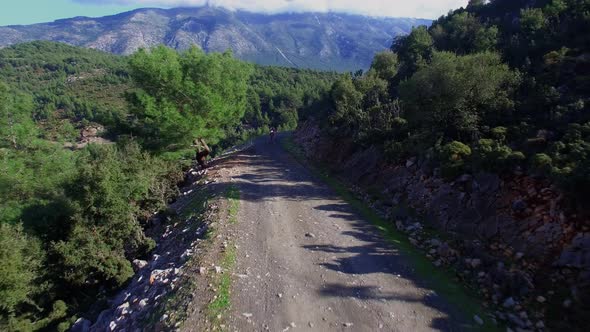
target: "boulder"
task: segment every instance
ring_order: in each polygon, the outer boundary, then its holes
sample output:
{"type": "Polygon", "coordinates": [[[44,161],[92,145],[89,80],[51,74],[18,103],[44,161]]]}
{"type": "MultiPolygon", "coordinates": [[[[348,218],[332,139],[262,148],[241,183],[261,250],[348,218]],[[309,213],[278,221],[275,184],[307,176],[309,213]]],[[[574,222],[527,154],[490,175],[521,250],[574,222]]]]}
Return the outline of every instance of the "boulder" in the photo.
{"type": "Polygon", "coordinates": [[[148,265],[148,262],[144,260],[134,259],[136,260],[133,260],[134,271],[138,271],[142,269],[148,265]]]}
{"type": "Polygon", "coordinates": [[[87,332],[90,330],[91,322],[88,320],[84,318],[78,318],[72,326],[70,330],[70,332],[87,332]]]}

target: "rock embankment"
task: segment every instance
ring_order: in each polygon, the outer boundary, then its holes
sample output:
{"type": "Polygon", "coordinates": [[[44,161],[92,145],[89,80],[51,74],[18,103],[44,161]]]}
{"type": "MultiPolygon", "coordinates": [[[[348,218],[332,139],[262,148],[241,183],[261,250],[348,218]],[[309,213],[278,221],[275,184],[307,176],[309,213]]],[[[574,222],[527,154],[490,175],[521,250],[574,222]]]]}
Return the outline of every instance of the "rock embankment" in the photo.
{"type": "Polygon", "coordinates": [[[397,228],[408,234],[409,240],[416,246],[422,248],[436,266],[449,265],[454,267],[459,277],[477,285],[489,305],[498,308],[496,317],[519,329],[545,330],[545,320],[552,320],[553,328],[566,328],[570,326],[581,326],[581,317],[585,316],[583,308],[590,308],[587,297],[581,295],[590,291],[590,234],[589,223],[565,208],[564,197],[557,188],[546,180],[534,178],[518,172],[506,177],[487,173],[465,174],[450,182],[438,177],[439,171],[425,160],[412,158],[401,164],[387,163],[376,147],[356,151],[351,142],[338,142],[322,135],[316,123],[310,122],[301,126],[295,136],[308,158],[331,163],[334,171],[355,187],[357,193],[371,203],[376,210],[396,224],[397,228]],[[448,240],[436,239],[424,228],[433,229],[448,240]],[[370,188],[374,194],[370,196],[362,189],[370,188]]]}
{"type": "MultiPolygon", "coordinates": [[[[174,292],[179,291],[185,284],[183,278],[188,271],[192,255],[198,254],[201,249],[201,244],[209,226],[213,221],[218,209],[216,204],[208,204],[204,197],[207,185],[216,180],[207,180],[206,171],[199,172],[192,170],[187,174],[187,186],[181,189],[181,195],[175,203],[171,204],[166,214],[155,215],[152,220],[157,246],[149,260],[135,259],[133,263],[136,273],[128,285],[109,301],[109,307],[101,312],[93,323],[84,318],[80,318],[70,330],[75,332],[90,331],[122,331],[161,330],[170,325],[167,302],[174,292]]],[[[174,305],[186,308],[190,303],[183,303],[174,305]]]]}

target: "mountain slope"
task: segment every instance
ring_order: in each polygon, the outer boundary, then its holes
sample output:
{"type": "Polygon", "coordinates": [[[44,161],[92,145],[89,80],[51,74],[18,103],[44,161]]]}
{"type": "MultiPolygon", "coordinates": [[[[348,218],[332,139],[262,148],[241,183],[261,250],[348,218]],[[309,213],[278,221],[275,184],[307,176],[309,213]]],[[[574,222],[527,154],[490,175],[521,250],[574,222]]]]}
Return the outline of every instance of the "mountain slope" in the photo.
{"type": "Polygon", "coordinates": [[[402,18],[380,18],[332,13],[311,13],[267,15],[241,11],[233,11],[211,7],[160,9],[140,9],[112,16],[97,18],[79,17],[32,25],[0,27],[0,47],[33,40],[49,40],[97,49],[118,54],[131,54],[139,48],[163,44],[178,49],[185,49],[194,44],[206,51],[220,52],[231,49],[238,58],[262,64],[337,70],[354,70],[368,67],[375,53],[390,46],[395,36],[408,33],[412,26],[430,24],[429,20],[402,18]]]}

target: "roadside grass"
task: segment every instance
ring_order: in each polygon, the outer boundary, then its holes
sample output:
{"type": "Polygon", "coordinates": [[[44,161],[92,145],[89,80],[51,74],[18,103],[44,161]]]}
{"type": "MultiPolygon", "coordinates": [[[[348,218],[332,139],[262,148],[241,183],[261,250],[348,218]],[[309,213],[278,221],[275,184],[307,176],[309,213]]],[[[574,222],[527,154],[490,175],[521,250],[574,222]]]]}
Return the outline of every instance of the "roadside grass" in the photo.
{"type": "MultiPolygon", "coordinates": [[[[231,306],[231,272],[236,262],[236,248],[230,243],[228,243],[223,254],[220,265],[222,273],[214,282],[216,293],[214,299],[207,307],[207,314],[212,324],[213,330],[223,330],[222,326],[225,320],[225,316],[231,306]]],[[[236,224],[238,221],[237,217],[240,204],[240,191],[236,185],[229,185],[225,192],[225,197],[228,203],[228,224],[236,224]]]]}
{"type": "Polygon", "coordinates": [[[344,183],[332,176],[325,166],[310,163],[299,147],[293,140],[292,136],[288,136],[281,139],[281,144],[296,160],[324,182],[365,219],[372,223],[383,235],[385,239],[394,244],[396,248],[411,260],[416,273],[425,284],[456,307],[459,312],[465,315],[465,320],[471,322],[472,326],[463,328],[484,331],[501,331],[502,325],[494,325],[486,313],[490,311],[483,307],[475,291],[455,280],[456,274],[454,270],[446,267],[435,267],[424,252],[412,245],[405,234],[398,231],[393,222],[385,220],[352,193],[344,183]],[[475,314],[484,320],[484,325],[480,326],[476,324],[473,318],[475,314]]]}
{"type": "Polygon", "coordinates": [[[222,273],[215,283],[216,294],[214,300],[208,305],[207,309],[209,318],[215,328],[220,328],[224,321],[224,314],[228,311],[231,306],[231,272],[236,261],[236,250],[233,246],[229,245],[225,252],[220,266],[222,269],[222,273]]]}
{"type": "Polygon", "coordinates": [[[229,214],[228,218],[229,222],[233,224],[237,223],[237,216],[239,208],[240,192],[236,185],[230,185],[227,189],[225,193],[225,197],[226,197],[228,201],[229,208],[228,214],[229,214]]]}

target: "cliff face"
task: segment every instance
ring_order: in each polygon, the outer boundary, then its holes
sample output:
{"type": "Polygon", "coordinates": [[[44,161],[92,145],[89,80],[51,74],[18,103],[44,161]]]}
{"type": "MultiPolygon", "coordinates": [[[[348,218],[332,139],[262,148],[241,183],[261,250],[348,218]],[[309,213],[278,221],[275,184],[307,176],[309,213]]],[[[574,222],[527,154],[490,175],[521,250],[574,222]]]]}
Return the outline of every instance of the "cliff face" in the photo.
{"type": "Polygon", "coordinates": [[[97,18],[80,17],[33,25],[0,27],[0,47],[33,40],[48,40],[97,49],[118,54],[130,54],[139,49],[161,44],[181,50],[194,45],[208,52],[221,52],[231,49],[238,58],[263,64],[334,70],[355,70],[368,68],[375,53],[389,48],[395,36],[408,33],[413,26],[431,24],[429,20],[402,18],[375,18],[363,16],[331,13],[311,13],[266,15],[240,11],[235,12],[213,7],[158,9],[141,9],[112,16],[97,18]]]}
{"type": "Polygon", "coordinates": [[[502,177],[490,173],[466,174],[449,183],[437,176],[438,171],[425,161],[412,158],[401,164],[387,163],[377,148],[354,150],[351,144],[323,136],[315,123],[309,122],[302,125],[296,133],[296,140],[303,148],[308,158],[330,164],[335,172],[352,185],[360,188],[361,193],[373,192],[370,200],[375,208],[410,237],[410,241],[419,247],[424,247],[436,265],[453,265],[465,277],[475,279],[489,301],[501,305],[507,301],[508,312],[500,314],[513,325],[526,328],[526,321],[511,320],[513,301],[537,305],[541,302],[550,304],[539,312],[543,315],[559,315],[559,321],[555,327],[563,328],[582,319],[587,314],[578,308],[589,307],[588,298],[580,295],[590,290],[590,234],[587,222],[566,209],[564,198],[556,187],[547,181],[518,174],[502,177]],[[426,233],[421,233],[422,228],[429,228],[449,239],[442,251],[439,240],[434,246],[426,233]],[[455,250],[447,250],[447,244],[455,250]]]}

